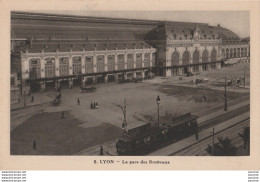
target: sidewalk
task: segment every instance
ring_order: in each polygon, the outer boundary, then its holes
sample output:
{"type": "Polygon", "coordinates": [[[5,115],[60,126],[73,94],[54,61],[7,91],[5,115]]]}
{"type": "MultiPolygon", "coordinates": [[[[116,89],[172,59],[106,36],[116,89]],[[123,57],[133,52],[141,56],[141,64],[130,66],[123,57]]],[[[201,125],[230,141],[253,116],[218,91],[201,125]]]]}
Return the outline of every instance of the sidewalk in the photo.
{"type": "Polygon", "coordinates": [[[27,108],[31,106],[33,106],[48,103],[54,100],[54,98],[57,93],[58,92],[52,91],[45,91],[47,92],[43,92],[31,93],[30,96],[28,94],[24,96],[20,96],[20,102],[12,104],[11,105],[11,111],[16,110],[27,108]],[[32,96],[34,97],[34,101],[32,103],[31,100],[32,96]]]}
{"type": "MultiPolygon", "coordinates": [[[[209,128],[199,133],[199,139],[198,141],[196,140],[194,135],[191,136],[180,141],[163,148],[155,151],[149,154],[149,156],[167,156],[172,155],[177,152],[191,145],[195,144],[208,137],[212,136],[212,128],[209,128]]],[[[240,121],[249,117],[249,113],[245,113],[241,115],[240,115],[218,125],[214,126],[215,132],[216,133],[240,121]]]]}
{"type": "Polygon", "coordinates": [[[200,117],[198,118],[198,122],[199,124],[213,118],[224,114],[228,112],[239,108],[246,105],[250,104],[250,101],[248,100],[249,101],[245,101],[235,105],[228,107],[228,111],[224,111],[224,107],[223,105],[223,109],[207,115],[202,117],[200,117]]]}

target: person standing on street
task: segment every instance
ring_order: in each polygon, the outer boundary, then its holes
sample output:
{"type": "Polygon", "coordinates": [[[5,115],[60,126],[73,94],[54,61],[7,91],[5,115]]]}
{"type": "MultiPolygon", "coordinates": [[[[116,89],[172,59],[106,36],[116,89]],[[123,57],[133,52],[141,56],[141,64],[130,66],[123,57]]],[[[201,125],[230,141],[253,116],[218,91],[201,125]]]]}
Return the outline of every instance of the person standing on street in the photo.
{"type": "Polygon", "coordinates": [[[103,146],[101,144],[100,149],[100,155],[103,155],[103,146]]]}
{"type": "Polygon", "coordinates": [[[78,105],[80,105],[80,99],[78,97],[78,105]]]}

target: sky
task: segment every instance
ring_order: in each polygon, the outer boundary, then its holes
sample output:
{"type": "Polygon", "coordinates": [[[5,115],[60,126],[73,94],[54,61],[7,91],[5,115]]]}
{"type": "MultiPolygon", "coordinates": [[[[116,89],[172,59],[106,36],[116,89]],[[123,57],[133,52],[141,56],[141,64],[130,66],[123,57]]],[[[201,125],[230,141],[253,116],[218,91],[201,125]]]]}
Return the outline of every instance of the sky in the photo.
{"type": "Polygon", "coordinates": [[[250,36],[250,11],[36,11],[44,13],[63,14],[71,15],[90,16],[99,17],[122,18],[140,19],[149,20],[160,20],[175,21],[188,22],[207,23],[210,25],[216,26],[219,24],[223,27],[228,29],[232,31],[242,38],[250,36]]]}

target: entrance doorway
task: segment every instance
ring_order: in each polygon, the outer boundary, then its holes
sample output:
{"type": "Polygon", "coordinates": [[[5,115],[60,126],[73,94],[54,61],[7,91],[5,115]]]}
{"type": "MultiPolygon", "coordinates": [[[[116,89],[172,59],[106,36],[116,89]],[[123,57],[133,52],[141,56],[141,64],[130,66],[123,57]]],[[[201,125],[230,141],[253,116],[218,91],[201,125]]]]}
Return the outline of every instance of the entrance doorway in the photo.
{"type": "Polygon", "coordinates": [[[45,89],[48,90],[55,90],[55,81],[46,81],[45,84],[45,89]]]}
{"type": "Polygon", "coordinates": [[[76,87],[80,87],[81,85],[81,78],[76,78],[78,79],[74,79],[73,82],[73,86],[76,87]]]}
{"type": "Polygon", "coordinates": [[[30,84],[30,88],[31,92],[36,92],[40,90],[40,83],[36,82],[31,82],[30,84]]]}
{"type": "Polygon", "coordinates": [[[115,75],[108,75],[108,82],[114,82],[115,80],[115,75]]]}
{"type": "Polygon", "coordinates": [[[87,79],[86,77],[85,85],[90,85],[94,84],[94,82],[93,77],[88,77],[87,79]]]}
{"type": "Polygon", "coordinates": [[[63,89],[68,88],[69,84],[68,85],[68,80],[61,80],[60,83],[60,88],[63,89]]]}
{"type": "Polygon", "coordinates": [[[102,83],[104,83],[104,76],[97,76],[96,80],[97,78],[97,84],[102,83]]]}

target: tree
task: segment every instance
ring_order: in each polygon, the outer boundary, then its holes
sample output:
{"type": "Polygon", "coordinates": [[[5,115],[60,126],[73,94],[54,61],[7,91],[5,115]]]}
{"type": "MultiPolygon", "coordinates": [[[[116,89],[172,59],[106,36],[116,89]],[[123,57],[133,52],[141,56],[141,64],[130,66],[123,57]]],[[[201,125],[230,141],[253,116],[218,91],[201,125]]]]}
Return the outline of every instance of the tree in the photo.
{"type": "MultiPolygon", "coordinates": [[[[225,138],[223,139],[222,137],[218,137],[218,143],[216,143],[214,144],[214,148],[213,155],[216,156],[235,156],[237,153],[237,148],[232,144],[230,139],[229,138],[225,138]]],[[[208,146],[205,150],[211,155],[212,155],[212,147],[213,146],[209,145],[208,146]]]]}
{"type": "Polygon", "coordinates": [[[247,146],[248,147],[248,151],[250,154],[250,129],[251,128],[248,127],[244,128],[242,135],[241,133],[237,134],[243,139],[244,143],[244,148],[245,150],[247,146]]]}

